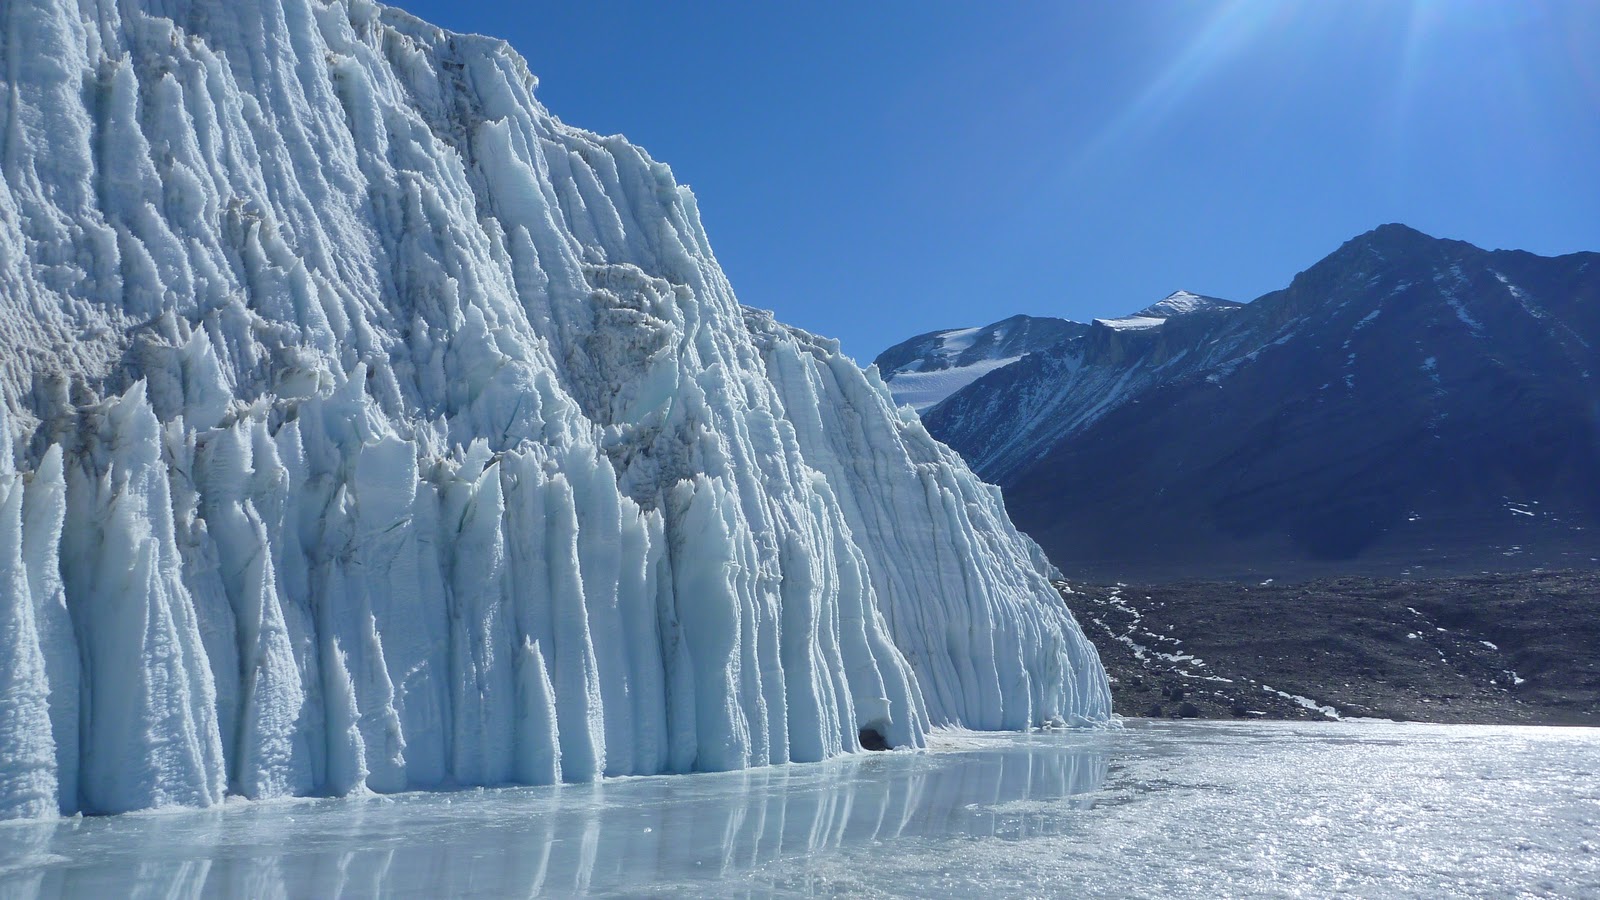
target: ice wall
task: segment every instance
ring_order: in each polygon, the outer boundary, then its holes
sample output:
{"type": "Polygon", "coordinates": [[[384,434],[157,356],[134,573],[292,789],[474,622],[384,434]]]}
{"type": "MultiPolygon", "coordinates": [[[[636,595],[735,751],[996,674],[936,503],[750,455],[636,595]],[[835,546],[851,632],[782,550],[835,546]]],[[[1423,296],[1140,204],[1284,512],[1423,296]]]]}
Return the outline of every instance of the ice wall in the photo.
{"type": "Polygon", "coordinates": [[[1111,703],[1099,661],[1048,582],[1049,564],[1007,521],[999,498],[832,344],[739,306],[708,245],[691,193],[635,145],[565,126],[538,104],[525,62],[500,41],[447,33],[374,3],[303,0],[11,0],[1,8],[0,385],[5,401],[0,467],[0,818],[219,803],[221,799],[592,779],[602,775],[727,769],[852,752],[864,727],[909,747],[940,723],[989,728],[1106,721],[1111,703]]]}

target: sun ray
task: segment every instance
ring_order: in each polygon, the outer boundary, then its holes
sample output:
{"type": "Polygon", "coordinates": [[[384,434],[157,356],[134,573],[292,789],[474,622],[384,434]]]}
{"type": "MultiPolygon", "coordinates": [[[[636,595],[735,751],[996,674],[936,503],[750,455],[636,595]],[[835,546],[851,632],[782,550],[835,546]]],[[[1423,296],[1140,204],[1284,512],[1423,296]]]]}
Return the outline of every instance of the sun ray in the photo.
{"type": "Polygon", "coordinates": [[[1131,102],[1080,148],[1072,169],[1080,169],[1139,133],[1147,131],[1167,118],[1210,73],[1242,47],[1273,26],[1282,14],[1280,6],[1246,0],[1228,0],[1220,4],[1186,48],[1172,59],[1131,102]]]}

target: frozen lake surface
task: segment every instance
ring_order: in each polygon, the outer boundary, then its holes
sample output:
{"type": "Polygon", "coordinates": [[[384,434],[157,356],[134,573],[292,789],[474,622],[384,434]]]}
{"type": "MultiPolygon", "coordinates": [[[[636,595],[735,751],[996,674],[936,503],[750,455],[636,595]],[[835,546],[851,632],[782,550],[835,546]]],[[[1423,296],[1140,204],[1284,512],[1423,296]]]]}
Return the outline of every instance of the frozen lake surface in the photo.
{"type": "Polygon", "coordinates": [[[1382,723],[1134,723],[1118,733],[941,734],[932,751],[867,754],[830,762],[723,774],[619,779],[592,785],[251,804],[209,812],[162,812],[41,824],[0,824],[0,896],[512,896],[532,894],[862,896],[1324,896],[1600,896],[1600,729],[1405,725],[1382,723]]]}

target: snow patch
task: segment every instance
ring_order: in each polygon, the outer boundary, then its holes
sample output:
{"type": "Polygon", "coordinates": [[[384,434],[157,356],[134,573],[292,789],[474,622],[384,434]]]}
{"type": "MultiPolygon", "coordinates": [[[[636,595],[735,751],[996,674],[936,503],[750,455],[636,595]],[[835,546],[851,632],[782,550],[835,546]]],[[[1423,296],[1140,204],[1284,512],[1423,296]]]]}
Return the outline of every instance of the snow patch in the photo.
{"type": "Polygon", "coordinates": [[[953,357],[970,348],[975,342],[981,330],[978,326],[969,328],[953,330],[940,334],[940,349],[945,357],[953,357]]]}
{"type": "Polygon", "coordinates": [[[1275,689],[1263,683],[1260,687],[1263,691],[1274,694],[1280,697],[1291,701],[1307,709],[1318,712],[1326,717],[1337,720],[1342,718],[1336,708],[1318,703],[1309,698],[1275,689]]]}
{"type": "Polygon", "coordinates": [[[1020,356],[978,361],[969,365],[944,368],[926,372],[905,370],[895,374],[891,384],[891,389],[896,402],[910,405],[919,413],[924,412],[950,396],[986,375],[1020,360],[1020,356]]]}
{"type": "Polygon", "coordinates": [[[1117,330],[1144,330],[1161,326],[1166,322],[1166,318],[1161,318],[1145,316],[1131,316],[1122,318],[1106,319],[1095,319],[1093,323],[1117,330]]]}

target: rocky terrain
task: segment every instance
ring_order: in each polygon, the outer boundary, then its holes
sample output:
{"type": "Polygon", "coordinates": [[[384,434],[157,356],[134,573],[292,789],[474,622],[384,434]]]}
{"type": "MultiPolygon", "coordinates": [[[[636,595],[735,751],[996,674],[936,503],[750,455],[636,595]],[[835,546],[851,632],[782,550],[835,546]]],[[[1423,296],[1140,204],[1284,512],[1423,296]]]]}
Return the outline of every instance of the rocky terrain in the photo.
{"type": "MultiPolygon", "coordinates": [[[[1363,574],[1388,577],[1591,567],[1600,515],[1600,253],[1549,258],[1435,238],[1396,224],[1357,236],[1278,290],[1241,307],[1198,295],[1157,317],[1149,311],[1079,326],[1060,342],[994,367],[920,414],[930,433],[956,449],[982,477],[1003,487],[1010,515],[1069,577],[1091,580],[1278,579],[1363,574]]],[[[943,358],[910,341],[878,359],[891,391],[903,391],[943,358]]]]}
{"type": "Polygon", "coordinates": [[[1600,544],[1600,355],[1600,253],[1550,258],[1436,238],[1401,225],[1386,225],[1354,238],[1276,291],[1243,305],[1183,291],[1134,314],[1082,324],[1038,319],[921,335],[889,349],[875,363],[898,401],[915,405],[930,433],[960,452],[981,476],[1002,486],[1008,511],[1069,579],[1062,594],[1097,645],[1113,679],[1114,704],[1122,715],[1302,718],[1365,716],[1445,722],[1600,723],[1600,544]]]}
{"type": "Polygon", "coordinates": [[[1600,725],[1600,572],[1566,571],[1410,580],[1343,577],[1297,583],[1182,582],[1147,586],[1058,583],[1059,590],[1097,647],[1111,677],[1114,707],[1121,715],[1212,718],[1308,718],[1371,717],[1446,723],[1600,725]]]}

